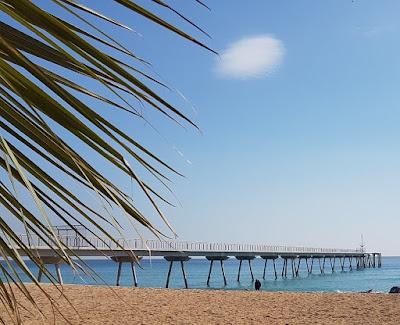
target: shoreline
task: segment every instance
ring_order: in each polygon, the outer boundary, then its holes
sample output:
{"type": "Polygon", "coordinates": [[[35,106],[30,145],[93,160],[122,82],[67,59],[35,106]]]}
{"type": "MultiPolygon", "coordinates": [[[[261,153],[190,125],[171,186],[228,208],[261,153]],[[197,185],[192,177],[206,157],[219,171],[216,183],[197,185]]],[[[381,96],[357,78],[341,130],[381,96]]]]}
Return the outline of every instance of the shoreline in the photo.
{"type": "MultiPolygon", "coordinates": [[[[149,288],[106,287],[87,285],[65,285],[61,287],[66,296],[80,314],[80,319],[65,299],[61,297],[55,288],[45,283],[43,289],[52,296],[57,305],[72,324],[233,324],[388,324],[400,324],[400,314],[397,309],[400,303],[400,295],[379,293],[339,293],[246,291],[226,290],[181,289],[149,288]]],[[[28,285],[29,291],[42,309],[47,318],[46,323],[53,323],[53,316],[50,304],[44,296],[34,285],[28,285]]],[[[39,315],[21,311],[24,324],[43,324],[39,315]]],[[[56,324],[66,324],[61,315],[56,313],[56,324]]],[[[0,317],[6,317],[4,308],[0,307],[0,317]]],[[[33,307],[28,307],[31,312],[33,307]]]]}
{"type": "MultiPolygon", "coordinates": [[[[143,287],[141,286],[135,287],[131,285],[121,285],[119,286],[103,284],[93,284],[71,283],[64,283],[61,287],[88,287],[103,288],[116,289],[120,288],[125,289],[147,289],[166,290],[203,291],[210,291],[243,292],[255,292],[254,287],[247,289],[242,289],[232,288],[228,289],[224,288],[204,287],[205,288],[190,288],[179,287],[181,288],[171,287],[167,288],[163,287],[143,287]]],[[[340,290],[332,291],[307,291],[285,290],[266,290],[261,288],[259,292],[272,293],[311,293],[320,294],[324,293],[329,294],[380,294],[385,295],[390,293],[387,291],[373,291],[369,292],[355,291],[344,291],[340,290]]],[[[51,283],[41,282],[42,287],[50,287],[53,285],[51,283]]],[[[33,282],[22,282],[27,286],[33,286],[33,282]]]]}

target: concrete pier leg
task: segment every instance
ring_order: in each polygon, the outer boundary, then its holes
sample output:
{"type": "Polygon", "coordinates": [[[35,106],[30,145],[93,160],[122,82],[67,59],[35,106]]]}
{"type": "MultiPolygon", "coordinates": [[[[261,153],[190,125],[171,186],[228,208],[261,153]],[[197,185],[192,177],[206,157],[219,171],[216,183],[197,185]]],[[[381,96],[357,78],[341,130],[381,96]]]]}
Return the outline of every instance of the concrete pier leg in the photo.
{"type": "Polygon", "coordinates": [[[220,263],[221,270],[225,287],[227,284],[227,282],[224,270],[223,261],[228,259],[230,257],[226,256],[218,256],[212,255],[210,256],[206,256],[206,259],[210,261],[210,266],[207,281],[207,286],[209,286],[210,281],[212,272],[213,264],[214,266],[214,261],[219,261],[220,263]]]}
{"type": "Polygon", "coordinates": [[[248,263],[250,272],[252,280],[253,282],[254,280],[254,278],[251,265],[251,261],[249,258],[248,263]]]}
{"type": "Polygon", "coordinates": [[[239,267],[238,272],[237,281],[240,282],[240,275],[242,263],[242,260],[240,260],[239,263],[239,267]]]}
{"type": "Polygon", "coordinates": [[[334,270],[334,264],[332,264],[332,259],[333,258],[329,257],[329,260],[331,268],[331,271],[333,274],[334,270]]]}
{"type": "Polygon", "coordinates": [[[344,258],[340,257],[340,261],[339,259],[340,263],[342,272],[344,271],[344,262],[345,262],[344,258]]]}
{"type": "Polygon", "coordinates": [[[320,273],[323,274],[324,272],[324,271],[321,264],[320,257],[318,259],[320,269],[320,273]]]}
{"type": "Polygon", "coordinates": [[[39,269],[38,276],[37,278],[38,282],[41,282],[43,271],[42,273],[42,269],[39,269]]]}
{"type": "Polygon", "coordinates": [[[287,277],[288,265],[288,259],[285,259],[285,277],[287,277]]]}
{"type": "Polygon", "coordinates": [[[263,273],[263,278],[265,281],[266,268],[268,259],[266,257],[265,261],[263,273]]]}
{"type": "Polygon", "coordinates": [[[267,264],[268,258],[266,258],[265,260],[264,267],[263,278],[265,281],[265,272],[267,268],[267,264]]]}
{"type": "Polygon", "coordinates": [[[349,269],[352,270],[352,257],[353,256],[349,257],[349,269]]]}
{"type": "Polygon", "coordinates": [[[212,270],[212,268],[214,260],[212,260],[210,261],[210,265],[207,281],[207,286],[209,286],[210,278],[212,270]]]}
{"type": "Polygon", "coordinates": [[[58,281],[61,286],[63,283],[63,281],[60,268],[60,264],[56,263],[57,264],[54,264],[57,276],[58,281]]]}
{"type": "MultiPolygon", "coordinates": [[[[65,262],[64,261],[63,259],[57,256],[40,256],[40,259],[42,263],[42,267],[46,268],[46,265],[54,265],[58,282],[63,285],[63,282],[61,274],[60,265],[65,262]]],[[[37,278],[38,282],[42,281],[43,274],[43,270],[39,269],[37,278]]]]}
{"type": "Polygon", "coordinates": [[[227,285],[227,281],[225,275],[223,264],[223,260],[221,258],[220,263],[221,269],[223,277],[225,287],[227,285]]]}
{"type": "Polygon", "coordinates": [[[300,276],[299,275],[299,270],[301,262],[301,258],[299,257],[297,266],[296,271],[296,277],[300,276]]]}
{"type": "Polygon", "coordinates": [[[314,259],[314,257],[312,257],[311,260],[310,270],[309,273],[312,274],[314,259]]]}
{"type": "Polygon", "coordinates": [[[182,272],[183,277],[185,285],[186,290],[188,287],[188,285],[186,275],[185,273],[183,261],[180,261],[182,272]]]}
{"type": "Polygon", "coordinates": [[[273,259],[273,264],[275,277],[275,281],[277,278],[277,274],[276,270],[275,259],[273,259]]]}
{"type": "Polygon", "coordinates": [[[177,256],[164,256],[164,258],[165,260],[170,262],[169,270],[168,273],[167,277],[166,288],[170,287],[169,286],[169,282],[173,264],[174,261],[179,262],[180,262],[181,266],[182,273],[184,281],[185,287],[186,288],[188,288],[188,286],[186,274],[184,268],[184,262],[191,260],[189,256],[179,255],[177,256]]]}
{"type": "Polygon", "coordinates": [[[166,288],[170,287],[169,286],[169,282],[172,268],[173,264],[173,260],[171,260],[170,263],[169,269],[166,282],[166,288]]]}
{"type": "Polygon", "coordinates": [[[120,284],[120,279],[122,266],[122,262],[119,262],[118,265],[117,277],[116,282],[116,286],[119,286],[120,284]]]}
{"type": "Polygon", "coordinates": [[[131,265],[132,277],[133,281],[133,285],[136,287],[138,283],[137,278],[135,266],[135,264],[139,262],[140,261],[142,257],[138,256],[135,257],[127,255],[125,256],[111,256],[111,258],[114,262],[118,263],[117,277],[116,280],[116,286],[120,286],[120,281],[122,270],[123,263],[130,263],[131,265]]]}
{"type": "Polygon", "coordinates": [[[281,276],[284,277],[285,271],[285,267],[286,259],[284,259],[283,262],[283,264],[281,276]]]}
{"type": "Polygon", "coordinates": [[[308,258],[305,258],[307,268],[307,272],[310,273],[309,265],[308,260],[308,258]]]}
{"type": "Polygon", "coordinates": [[[295,259],[291,258],[291,263],[292,277],[295,277],[294,264],[294,260],[295,259]]]}
{"type": "Polygon", "coordinates": [[[131,269],[132,273],[133,281],[134,286],[137,287],[138,285],[136,273],[135,263],[133,262],[129,263],[131,264],[131,269]]]}
{"type": "Polygon", "coordinates": [[[326,256],[324,256],[323,261],[323,265],[322,269],[323,267],[323,272],[322,272],[323,274],[325,270],[325,266],[326,256]]]}

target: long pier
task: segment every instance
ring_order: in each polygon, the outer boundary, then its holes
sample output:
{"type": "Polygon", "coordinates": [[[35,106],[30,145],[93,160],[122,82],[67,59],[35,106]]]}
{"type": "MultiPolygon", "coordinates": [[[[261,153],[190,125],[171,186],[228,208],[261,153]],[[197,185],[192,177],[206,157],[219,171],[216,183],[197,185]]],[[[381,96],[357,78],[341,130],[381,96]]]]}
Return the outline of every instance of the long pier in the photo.
{"type": "MultiPolygon", "coordinates": [[[[308,274],[312,274],[315,269],[323,275],[327,265],[332,273],[337,269],[344,271],[346,267],[350,270],[358,270],[369,268],[381,267],[382,263],[381,253],[375,252],[368,253],[361,249],[314,248],[306,247],[284,246],[256,244],[241,244],[194,242],[143,240],[136,239],[119,241],[120,247],[113,242],[97,238],[83,239],[76,236],[60,236],[59,240],[73,251],[79,257],[98,256],[106,256],[118,264],[116,280],[116,286],[120,284],[121,271],[123,263],[130,263],[132,272],[133,285],[137,287],[138,283],[135,266],[143,256],[160,256],[170,263],[166,281],[167,289],[170,281],[172,267],[174,262],[180,263],[184,284],[187,289],[188,285],[184,264],[193,257],[204,257],[211,262],[206,284],[209,285],[212,269],[215,263],[220,264],[224,284],[227,285],[223,262],[230,258],[235,258],[239,263],[238,268],[237,281],[240,281],[243,261],[248,266],[251,277],[254,281],[251,263],[256,258],[264,259],[263,280],[265,278],[268,261],[272,264],[275,280],[280,276],[284,278],[291,274],[292,277],[299,277],[301,263],[305,264],[308,274]],[[281,270],[277,270],[276,262],[279,258],[283,261],[281,270]]],[[[57,256],[55,249],[46,245],[39,238],[29,239],[30,248],[36,252],[45,264],[54,264],[59,282],[63,283],[59,265],[63,260],[57,256]]],[[[20,235],[23,241],[28,243],[27,235],[20,235]]],[[[42,274],[38,274],[38,279],[40,282],[42,274]]],[[[20,249],[21,254],[25,253],[20,249]]]]}

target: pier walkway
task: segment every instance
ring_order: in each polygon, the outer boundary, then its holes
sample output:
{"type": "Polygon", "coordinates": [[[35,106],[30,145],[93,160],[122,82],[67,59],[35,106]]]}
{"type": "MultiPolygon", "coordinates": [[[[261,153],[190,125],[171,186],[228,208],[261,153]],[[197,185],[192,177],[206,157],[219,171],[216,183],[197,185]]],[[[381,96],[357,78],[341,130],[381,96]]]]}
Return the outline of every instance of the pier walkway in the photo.
{"type": "MultiPolygon", "coordinates": [[[[219,262],[225,286],[227,283],[222,263],[229,258],[235,258],[239,261],[237,280],[239,282],[243,262],[247,263],[252,279],[254,279],[251,263],[255,258],[261,258],[265,260],[263,274],[264,280],[268,261],[272,262],[275,279],[279,276],[286,277],[291,273],[292,277],[298,277],[301,263],[305,263],[308,274],[312,274],[314,266],[320,274],[324,274],[327,266],[331,272],[335,272],[335,268],[342,271],[346,268],[358,270],[369,268],[382,267],[381,253],[374,252],[368,253],[361,249],[314,248],[306,247],[284,246],[256,244],[241,244],[194,242],[147,240],[131,239],[133,240],[118,240],[119,246],[109,240],[105,240],[97,238],[91,238],[84,240],[77,236],[60,236],[59,240],[73,251],[77,256],[84,257],[106,256],[118,264],[116,280],[118,286],[120,282],[122,263],[131,263],[133,283],[136,287],[138,283],[135,269],[135,265],[145,256],[157,256],[162,257],[170,263],[165,286],[168,287],[173,263],[180,262],[185,287],[188,287],[184,264],[193,257],[204,257],[211,262],[207,280],[209,285],[212,268],[215,262],[219,262]],[[282,259],[282,270],[276,270],[276,259],[282,259]]],[[[28,239],[26,235],[20,235],[23,242],[27,244],[39,255],[44,264],[54,264],[59,281],[62,282],[59,265],[63,260],[57,257],[57,251],[43,242],[38,238],[32,238],[28,239]]],[[[37,278],[41,279],[41,273],[37,278]]]]}

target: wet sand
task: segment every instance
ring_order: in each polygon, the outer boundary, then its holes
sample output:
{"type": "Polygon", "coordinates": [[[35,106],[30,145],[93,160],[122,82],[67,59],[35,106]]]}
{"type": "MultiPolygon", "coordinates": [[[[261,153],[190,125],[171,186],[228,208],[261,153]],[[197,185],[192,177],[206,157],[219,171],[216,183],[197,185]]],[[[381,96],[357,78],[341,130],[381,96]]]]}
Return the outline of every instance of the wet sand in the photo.
{"type": "MultiPolygon", "coordinates": [[[[65,285],[63,289],[65,294],[75,307],[80,316],[68,304],[53,287],[44,286],[45,290],[54,298],[56,303],[72,324],[233,324],[400,324],[400,295],[345,293],[301,293],[279,292],[229,291],[155,289],[147,288],[111,288],[102,287],[65,285]]],[[[56,319],[56,324],[64,324],[68,323],[57,312],[53,314],[49,302],[36,287],[29,285],[29,289],[36,301],[43,310],[46,316],[45,324],[52,324],[56,319]]],[[[32,315],[27,311],[22,311],[24,324],[43,324],[42,320],[36,313],[32,315]]],[[[5,317],[4,307],[0,307],[0,316],[5,317]]]]}

